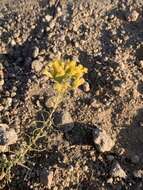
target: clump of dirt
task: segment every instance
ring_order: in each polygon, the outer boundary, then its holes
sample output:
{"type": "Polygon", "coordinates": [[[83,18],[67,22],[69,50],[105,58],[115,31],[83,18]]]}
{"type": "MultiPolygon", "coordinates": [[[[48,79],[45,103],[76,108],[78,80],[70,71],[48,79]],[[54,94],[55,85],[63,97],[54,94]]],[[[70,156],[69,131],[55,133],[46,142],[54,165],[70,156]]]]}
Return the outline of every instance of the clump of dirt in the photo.
{"type": "MultiPolygon", "coordinates": [[[[13,168],[12,173],[12,180],[7,184],[1,180],[1,189],[51,189],[55,190],[72,189],[97,189],[101,190],[110,189],[143,189],[142,175],[143,153],[143,44],[143,15],[142,8],[143,4],[141,0],[113,1],[108,0],[96,1],[58,1],[33,0],[27,1],[23,0],[17,1],[13,1],[1,0],[0,5],[0,89],[1,94],[0,107],[0,123],[7,125],[15,131],[20,138],[25,138],[24,133],[32,130],[30,122],[34,120],[43,119],[47,117],[46,113],[50,111],[48,101],[54,94],[51,82],[46,79],[41,73],[45,65],[52,59],[59,58],[75,60],[81,64],[88,68],[88,73],[85,77],[87,83],[75,92],[70,92],[59,107],[53,119],[57,118],[61,112],[68,112],[69,120],[69,130],[60,127],[55,122],[54,130],[47,130],[48,136],[39,142],[39,147],[45,149],[41,152],[33,152],[27,155],[27,162],[24,164],[31,169],[20,166],[13,168]],[[100,152],[95,143],[93,135],[96,128],[104,131],[106,135],[112,139],[114,146],[110,151],[100,152]]],[[[0,154],[7,156],[8,152],[0,154]]]]}

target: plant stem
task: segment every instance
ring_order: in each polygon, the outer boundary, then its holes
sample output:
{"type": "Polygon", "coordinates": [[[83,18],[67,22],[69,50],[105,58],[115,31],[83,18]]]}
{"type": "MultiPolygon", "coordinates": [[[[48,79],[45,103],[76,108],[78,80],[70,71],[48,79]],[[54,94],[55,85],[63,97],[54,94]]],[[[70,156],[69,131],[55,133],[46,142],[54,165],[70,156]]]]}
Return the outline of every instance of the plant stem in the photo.
{"type": "MultiPolygon", "coordinates": [[[[9,180],[9,178],[10,172],[12,168],[13,167],[17,165],[19,165],[19,164],[24,158],[28,152],[32,150],[32,146],[36,144],[37,140],[41,137],[48,126],[51,126],[51,123],[52,117],[60,102],[61,96],[62,98],[61,94],[59,94],[55,97],[56,99],[55,104],[48,118],[45,122],[42,123],[44,123],[42,128],[40,128],[38,132],[35,137],[34,135],[32,138],[31,143],[24,147],[24,150],[20,151],[17,151],[16,155],[14,160],[10,161],[9,165],[6,169],[5,173],[3,174],[2,175],[2,179],[8,177],[8,182],[9,180]]],[[[20,147],[21,149],[23,148],[21,147],[20,147]]]]}

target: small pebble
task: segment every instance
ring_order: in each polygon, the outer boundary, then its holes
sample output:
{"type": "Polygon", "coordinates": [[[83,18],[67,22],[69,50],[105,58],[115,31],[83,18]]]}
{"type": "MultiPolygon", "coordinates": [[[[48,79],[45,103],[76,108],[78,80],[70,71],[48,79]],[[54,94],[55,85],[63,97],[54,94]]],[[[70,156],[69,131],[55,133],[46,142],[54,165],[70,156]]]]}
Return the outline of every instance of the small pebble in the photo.
{"type": "Polygon", "coordinates": [[[110,162],[114,160],[114,156],[112,155],[107,155],[107,157],[106,157],[109,162],[110,160],[110,162]]]}
{"type": "Polygon", "coordinates": [[[50,31],[50,27],[48,25],[46,28],[47,33],[48,32],[50,31]]]}
{"type": "Polygon", "coordinates": [[[137,170],[133,172],[133,175],[137,178],[142,178],[143,176],[143,170],[139,169],[141,170],[137,170]]]}
{"type": "Polygon", "coordinates": [[[16,44],[16,42],[13,38],[10,43],[11,43],[11,46],[15,46],[16,44]]]}
{"type": "Polygon", "coordinates": [[[143,61],[142,59],[139,63],[140,66],[143,70],[143,61]]]}
{"type": "Polygon", "coordinates": [[[85,92],[89,92],[90,90],[90,86],[88,82],[85,82],[83,85],[83,91],[85,92]]]}
{"type": "Polygon", "coordinates": [[[89,169],[87,165],[86,166],[85,165],[83,169],[85,169],[83,170],[87,172],[89,169]]]}
{"type": "Polygon", "coordinates": [[[113,178],[112,177],[108,179],[107,182],[108,184],[112,184],[113,182],[113,178]]]}
{"type": "Polygon", "coordinates": [[[50,15],[46,15],[45,18],[47,22],[50,22],[51,21],[53,17],[50,15]]]}
{"type": "Polygon", "coordinates": [[[33,61],[31,66],[33,70],[37,73],[41,71],[43,67],[43,65],[39,60],[35,60],[33,61]]]}
{"type": "Polygon", "coordinates": [[[137,21],[138,17],[139,17],[139,13],[135,10],[133,10],[130,15],[129,14],[128,20],[133,22],[137,21]]]}
{"type": "Polygon", "coordinates": [[[139,163],[140,159],[138,155],[135,155],[131,157],[131,159],[132,163],[137,164],[139,163]]]}
{"type": "Polygon", "coordinates": [[[33,49],[32,56],[34,58],[38,57],[39,53],[39,49],[36,45],[33,49]]]}
{"type": "Polygon", "coordinates": [[[52,22],[51,21],[49,25],[50,29],[53,29],[55,25],[55,21],[53,19],[52,22]]]}
{"type": "Polygon", "coordinates": [[[9,108],[12,104],[12,99],[13,98],[9,97],[6,99],[6,103],[5,107],[6,109],[9,108]]]}
{"type": "MultiPolygon", "coordinates": [[[[4,84],[4,80],[2,75],[2,73],[0,73],[0,90],[2,90],[4,84]]],[[[0,71],[1,72],[1,71],[0,71]]]]}
{"type": "Polygon", "coordinates": [[[105,130],[102,130],[98,128],[95,128],[93,131],[93,141],[95,145],[100,152],[105,152],[110,151],[113,147],[115,143],[114,140],[112,140],[111,136],[108,134],[107,134],[105,130]]]}
{"type": "Polygon", "coordinates": [[[115,162],[115,164],[114,162],[111,170],[111,173],[112,177],[126,178],[126,173],[125,172],[122,168],[118,162],[115,162]]]}

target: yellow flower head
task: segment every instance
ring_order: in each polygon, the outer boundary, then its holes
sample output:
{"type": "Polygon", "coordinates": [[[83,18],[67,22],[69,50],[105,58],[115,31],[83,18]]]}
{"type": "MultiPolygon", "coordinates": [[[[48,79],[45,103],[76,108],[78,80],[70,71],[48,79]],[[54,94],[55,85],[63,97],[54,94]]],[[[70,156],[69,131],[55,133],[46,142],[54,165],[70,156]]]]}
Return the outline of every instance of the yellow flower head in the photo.
{"type": "Polygon", "coordinates": [[[75,89],[77,88],[84,83],[84,79],[83,76],[86,72],[87,74],[87,68],[86,68],[79,64],[79,65],[74,61],[66,60],[68,61],[58,60],[53,60],[46,66],[43,72],[47,77],[53,79],[54,83],[54,88],[55,88],[57,92],[61,92],[62,93],[68,90],[69,89],[75,89]]]}

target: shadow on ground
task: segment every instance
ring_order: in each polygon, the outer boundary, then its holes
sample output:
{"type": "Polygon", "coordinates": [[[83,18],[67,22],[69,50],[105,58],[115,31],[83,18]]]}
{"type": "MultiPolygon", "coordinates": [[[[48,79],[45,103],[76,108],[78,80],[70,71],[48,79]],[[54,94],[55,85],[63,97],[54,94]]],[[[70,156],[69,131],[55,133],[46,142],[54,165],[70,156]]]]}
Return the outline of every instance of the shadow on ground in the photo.
{"type": "MultiPolygon", "coordinates": [[[[47,49],[49,40],[47,33],[45,33],[47,25],[47,24],[43,19],[43,14],[49,12],[51,12],[51,14],[54,18],[55,12],[55,7],[51,7],[43,13],[42,12],[42,16],[37,19],[35,26],[35,28],[31,30],[31,32],[24,43],[20,45],[9,45],[9,49],[8,53],[4,54],[0,54],[0,59],[2,60],[4,69],[4,84],[3,89],[2,96],[7,96],[9,95],[4,92],[8,92],[11,93],[14,87],[15,88],[16,86],[16,94],[15,98],[17,99],[24,100],[25,94],[28,87],[28,82],[29,84],[31,80],[36,80],[34,79],[33,78],[33,72],[31,68],[32,62],[32,61],[38,59],[34,57],[33,58],[33,54],[35,47],[39,47],[39,51],[43,49],[47,49]]],[[[11,35],[13,35],[9,33],[9,34],[2,33],[2,40],[6,40],[6,36],[11,35]]]]}
{"type": "Polygon", "coordinates": [[[98,99],[100,102],[105,103],[104,101],[105,99],[107,103],[111,97],[112,96],[116,94],[114,88],[116,86],[120,85],[120,81],[117,81],[113,75],[113,71],[117,71],[116,70],[118,67],[118,63],[114,62],[111,60],[105,61],[104,57],[100,56],[91,55],[86,52],[82,51],[78,52],[80,53],[79,59],[82,64],[88,68],[88,81],[90,85],[91,89],[91,92],[94,98],[95,95],[97,100],[98,99]],[[99,95],[96,95],[97,90],[98,91],[100,92],[99,95]]]}
{"type": "Polygon", "coordinates": [[[130,126],[126,126],[122,128],[117,138],[117,142],[124,148],[126,153],[131,156],[137,155],[141,157],[142,159],[143,153],[143,126],[142,128],[143,120],[143,109],[138,109],[136,115],[134,118],[130,126]]]}

